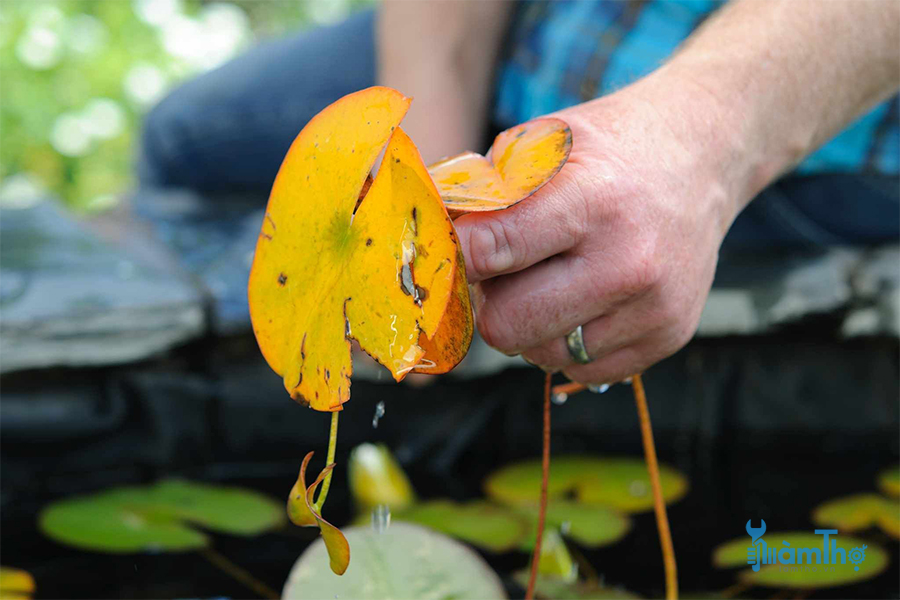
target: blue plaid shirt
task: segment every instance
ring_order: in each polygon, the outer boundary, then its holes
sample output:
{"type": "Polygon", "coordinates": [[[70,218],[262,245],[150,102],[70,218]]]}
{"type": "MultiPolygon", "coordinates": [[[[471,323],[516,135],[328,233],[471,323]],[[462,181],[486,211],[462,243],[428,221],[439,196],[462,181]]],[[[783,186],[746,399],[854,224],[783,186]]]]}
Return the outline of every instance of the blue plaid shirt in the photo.
{"type": "MultiPolygon", "coordinates": [[[[505,127],[607,94],[636,80],[657,68],[700,23],[724,2],[715,0],[640,0],[627,2],[614,0],[548,1],[531,0],[520,6],[511,35],[508,58],[502,63],[498,84],[495,116],[499,125],[505,127]]],[[[796,170],[801,174],[859,172],[896,175],[900,172],[900,132],[898,128],[898,99],[896,95],[859,119],[805,160],[796,170]]]]}

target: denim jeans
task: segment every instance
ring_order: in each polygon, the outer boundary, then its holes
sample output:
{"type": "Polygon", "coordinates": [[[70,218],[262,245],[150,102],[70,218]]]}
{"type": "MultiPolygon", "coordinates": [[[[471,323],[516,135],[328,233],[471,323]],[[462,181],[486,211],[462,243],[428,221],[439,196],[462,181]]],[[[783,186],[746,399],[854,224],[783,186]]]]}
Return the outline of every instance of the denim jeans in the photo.
{"type": "MultiPolygon", "coordinates": [[[[283,39],[263,43],[233,61],[178,88],[146,117],[138,171],[143,189],[187,188],[202,194],[214,205],[217,195],[246,194],[249,201],[261,207],[286,152],[295,136],[312,116],[343,95],[375,84],[374,12],[358,12],[341,24],[307,31],[283,39]]],[[[900,196],[897,177],[860,174],[836,174],[808,176],[788,176],[771,185],[737,218],[726,240],[725,249],[790,246],[868,245],[900,239],[900,196]]],[[[136,201],[150,201],[159,194],[137,194],[136,201]]]]}

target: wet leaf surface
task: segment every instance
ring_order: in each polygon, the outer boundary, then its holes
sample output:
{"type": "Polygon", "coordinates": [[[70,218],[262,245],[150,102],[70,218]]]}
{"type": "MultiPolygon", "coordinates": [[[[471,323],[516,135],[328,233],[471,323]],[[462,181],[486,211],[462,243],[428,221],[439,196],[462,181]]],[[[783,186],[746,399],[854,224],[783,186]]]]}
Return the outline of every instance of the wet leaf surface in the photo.
{"type": "Polygon", "coordinates": [[[841,532],[853,532],[873,527],[879,527],[894,538],[900,539],[900,499],[888,498],[875,494],[858,494],[828,501],[815,508],[812,514],[812,519],[817,525],[836,528],[841,532]]]}
{"type": "MultiPolygon", "coordinates": [[[[865,547],[863,561],[857,565],[848,560],[843,564],[828,565],[820,564],[807,565],[805,557],[802,571],[799,565],[774,564],[761,566],[758,572],[752,571],[747,565],[747,554],[750,538],[745,536],[721,545],[714,550],[712,558],[713,564],[718,567],[748,567],[739,574],[740,580],[755,585],[784,588],[810,589],[839,586],[859,582],[876,576],[888,566],[888,554],[883,548],[858,538],[840,534],[836,536],[830,536],[829,541],[834,540],[837,548],[843,548],[849,556],[851,549],[865,547]],[[791,571],[792,566],[797,570],[791,571]]],[[[818,548],[821,552],[823,536],[805,532],[766,532],[764,538],[770,548],[818,548]],[[785,540],[790,546],[784,546],[785,540]]]]}
{"type": "MultiPolygon", "coordinates": [[[[551,466],[548,493],[550,498],[560,498],[572,494],[577,502],[587,504],[598,504],[628,513],[634,513],[652,510],[653,501],[646,464],[638,459],[577,456],[554,457],[551,466]]],[[[541,475],[541,463],[537,460],[507,466],[491,474],[485,482],[485,491],[490,498],[509,504],[532,504],[538,500],[541,475]]],[[[688,482],[684,476],[670,467],[660,465],[660,474],[664,497],[667,503],[676,502],[688,492],[688,482]]]]}
{"type": "Polygon", "coordinates": [[[426,528],[407,523],[395,523],[379,534],[369,527],[351,527],[345,531],[347,539],[354,549],[354,560],[342,577],[336,577],[324,567],[326,550],[322,541],[316,541],[307,548],[295,564],[285,585],[283,596],[286,600],[333,598],[367,598],[372,600],[402,598],[414,598],[424,600],[507,598],[504,589],[498,577],[476,553],[457,541],[426,528]]]}
{"type": "Polygon", "coordinates": [[[530,196],[548,182],[566,162],[572,145],[571,131],[565,122],[555,118],[539,118],[506,130],[498,135],[487,158],[472,152],[468,152],[442,160],[430,166],[429,170],[447,207],[451,214],[501,210],[517,203],[530,196]]]}
{"type": "MultiPolygon", "coordinates": [[[[285,387],[295,399],[323,411],[339,410],[350,397],[351,338],[400,381],[427,357],[420,340],[435,337],[462,270],[457,240],[449,216],[413,143],[398,126],[411,101],[390,88],[376,87],[348,95],[326,108],[304,127],[289,150],[274,184],[257,245],[248,288],[251,318],[259,345],[270,366],[283,377],[285,387]],[[384,159],[363,200],[358,201],[373,165],[386,144],[384,159]]],[[[457,344],[453,352],[430,362],[448,369],[454,357],[464,355],[471,338],[464,330],[456,335],[443,334],[457,344]]]]}
{"type": "Polygon", "coordinates": [[[45,534],[58,542],[84,549],[112,553],[183,551],[195,550],[208,546],[209,538],[199,528],[240,536],[253,536],[283,524],[284,516],[281,504],[254,491],[231,487],[214,486],[181,480],[169,480],[150,486],[116,488],[86,496],[77,496],[48,505],[40,514],[39,525],[45,534]]]}

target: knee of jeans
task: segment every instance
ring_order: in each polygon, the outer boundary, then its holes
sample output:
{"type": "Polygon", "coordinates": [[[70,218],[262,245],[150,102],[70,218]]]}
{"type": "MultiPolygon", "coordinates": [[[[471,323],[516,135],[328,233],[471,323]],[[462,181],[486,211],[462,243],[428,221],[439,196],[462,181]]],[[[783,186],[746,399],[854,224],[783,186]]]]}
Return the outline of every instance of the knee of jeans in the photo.
{"type": "Polygon", "coordinates": [[[189,186],[188,173],[184,167],[190,164],[190,145],[187,135],[187,119],[191,109],[188,103],[176,93],[161,100],[143,119],[141,135],[138,147],[137,168],[138,179],[142,186],[189,186]]]}

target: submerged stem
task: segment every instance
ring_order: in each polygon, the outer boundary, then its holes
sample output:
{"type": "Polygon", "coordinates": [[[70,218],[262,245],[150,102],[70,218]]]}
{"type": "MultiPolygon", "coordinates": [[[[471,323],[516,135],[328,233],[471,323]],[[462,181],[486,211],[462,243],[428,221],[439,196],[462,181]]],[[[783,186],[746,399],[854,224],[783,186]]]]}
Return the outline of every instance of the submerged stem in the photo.
{"type": "MultiPolygon", "coordinates": [[[[330,430],[329,443],[326,460],[326,467],[334,462],[336,447],[338,427],[338,422],[340,411],[333,411],[332,413],[330,430]]],[[[317,512],[321,515],[321,510],[327,497],[331,482],[333,470],[326,474],[314,506],[317,512]]]]}
{"type": "Polygon", "coordinates": [[[659,470],[646,398],[641,376],[637,373],[633,378],[632,385],[639,418],[646,462],[654,501],[654,508],[664,563],[666,594],[667,600],[676,600],[678,595],[677,568],[672,539],[664,502],[660,480],[659,470]]]}
{"type": "Polygon", "coordinates": [[[246,570],[238,566],[223,555],[211,548],[205,548],[200,551],[202,556],[214,566],[252,590],[261,597],[276,600],[281,596],[267,585],[255,577],[246,570]]]}
{"type": "Polygon", "coordinates": [[[550,398],[552,375],[548,372],[545,377],[543,411],[543,437],[542,460],[542,476],[538,522],[535,545],[525,599],[530,600],[534,598],[534,591],[541,553],[542,540],[545,523],[547,504],[550,457],[550,398]]]}

